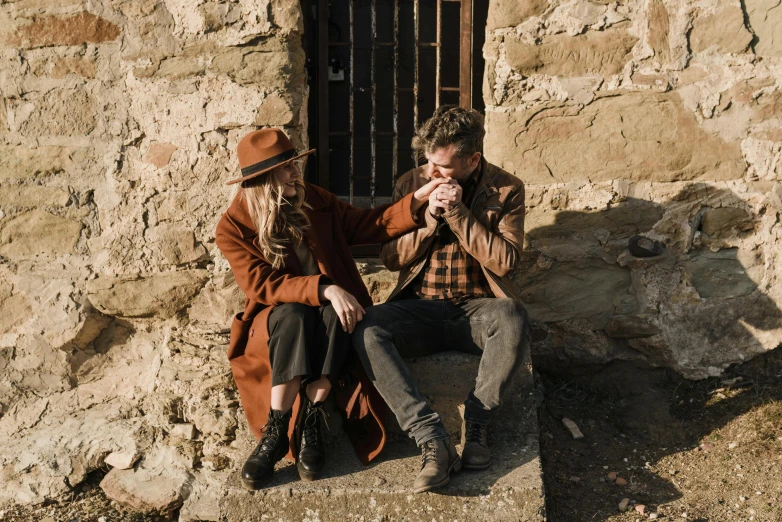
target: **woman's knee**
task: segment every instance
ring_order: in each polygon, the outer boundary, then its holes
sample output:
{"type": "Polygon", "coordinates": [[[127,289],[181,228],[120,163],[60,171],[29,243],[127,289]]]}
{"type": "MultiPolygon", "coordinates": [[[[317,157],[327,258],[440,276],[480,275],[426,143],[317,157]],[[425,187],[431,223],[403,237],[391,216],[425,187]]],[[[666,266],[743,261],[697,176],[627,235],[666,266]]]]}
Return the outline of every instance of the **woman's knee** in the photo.
{"type": "Polygon", "coordinates": [[[313,325],[317,317],[317,312],[316,308],[300,303],[286,303],[275,306],[273,312],[276,325],[283,328],[305,325],[313,325]]]}

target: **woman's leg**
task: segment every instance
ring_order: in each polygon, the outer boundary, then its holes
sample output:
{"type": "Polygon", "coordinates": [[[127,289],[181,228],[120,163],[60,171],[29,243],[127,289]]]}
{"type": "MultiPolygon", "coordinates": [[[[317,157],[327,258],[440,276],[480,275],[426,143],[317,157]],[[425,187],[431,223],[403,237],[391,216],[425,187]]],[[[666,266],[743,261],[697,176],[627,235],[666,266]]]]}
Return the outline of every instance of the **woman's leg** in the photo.
{"type": "Polygon", "coordinates": [[[271,392],[271,408],[282,412],[287,413],[292,407],[301,386],[302,379],[300,375],[286,382],[273,386],[271,392]]]}
{"type": "Polygon", "coordinates": [[[306,391],[307,398],[313,403],[324,401],[328,395],[331,389],[331,383],[329,379],[329,375],[322,375],[319,379],[308,384],[306,391]]]}

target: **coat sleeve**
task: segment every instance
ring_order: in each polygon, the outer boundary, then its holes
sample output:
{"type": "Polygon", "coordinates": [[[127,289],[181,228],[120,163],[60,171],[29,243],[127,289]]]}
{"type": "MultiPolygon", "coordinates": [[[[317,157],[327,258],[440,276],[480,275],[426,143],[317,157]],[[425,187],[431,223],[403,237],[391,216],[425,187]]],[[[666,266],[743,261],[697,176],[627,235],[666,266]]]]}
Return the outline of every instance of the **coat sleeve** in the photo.
{"type": "Polygon", "coordinates": [[[501,277],[516,269],[518,265],[523,245],[525,208],[524,201],[525,196],[523,186],[509,197],[503,213],[498,222],[496,231],[489,230],[479,221],[475,217],[465,204],[460,202],[456,207],[444,214],[445,219],[464,249],[482,265],[495,274],[501,277]]]}
{"type": "Polygon", "coordinates": [[[267,261],[250,250],[252,244],[239,237],[231,223],[223,216],[218,224],[215,237],[217,246],[228,261],[237,283],[248,299],[270,306],[286,303],[299,303],[311,306],[321,306],[317,290],[324,275],[302,276],[293,276],[274,269],[267,261]]]}
{"type": "Polygon", "coordinates": [[[420,211],[414,216],[412,212],[413,193],[405,197],[391,204],[382,205],[372,209],[360,209],[340,200],[336,196],[332,196],[333,203],[336,207],[341,225],[349,246],[381,243],[419,226],[420,211]]]}
{"type": "MultiPolygon", "coordinates": [[[[395,238],[390,239],[382,245],[380,255],[381,260],[390,271],[399,271],[422,255],[429,243],[428,239],[434,235],[438,222],[428,211],[428,205],[424,205],[423,210],[424,218],[419,218],[425,221],[424,226],[415,229],[395,238]]],[[[398,181],[395,187],[393,195],[394,201],[399,201],[405,196],[402,182],[398,181]]]]}

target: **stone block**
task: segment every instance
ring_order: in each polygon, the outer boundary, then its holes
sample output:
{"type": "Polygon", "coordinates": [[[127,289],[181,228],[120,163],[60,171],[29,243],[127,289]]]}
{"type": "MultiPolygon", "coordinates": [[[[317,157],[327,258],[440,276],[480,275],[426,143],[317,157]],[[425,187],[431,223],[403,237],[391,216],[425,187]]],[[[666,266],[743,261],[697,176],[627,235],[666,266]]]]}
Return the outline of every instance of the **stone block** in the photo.
{"type": "Polygon", "coordinates": [[[70,46],[86,44],[96,44],[116,40],[120,34],[120,28],[112,22],[88,12],[82,12],[73,16],[46,16],[34,17],[29,23],[17,26],[15,30],[5,35],[2,40],[6,45],[24,48],[31,48],[55,46],[70,46]]]}
{"type": "Polygon", "coordinates": [[[705,251],[697,251],[688,256],[683,265],[689,276],[691,283],[701,298],[726,298],[744,296],[748,295],[755,291],[765,272],[763,261],[751,253],[742,252],[737,249],[726,249],[717,252],[705,251]]]}
{"type": "Polygon", "coordinates": [[[293,124],[298,117],[298,111],[289,96],[282,95],[278,93],[271,93],[265,97],[261,105],[258,109],[258,114],[255,120],[255,124],[261,126],[281,126],[293,124]]]}
{"type": "Polygon", "coordinates": [[[28,299],[20,293],[12,294],[10,286],[7,285],[0,281],[0,335],[10,331],[16,326],[20,326],[31,317],[31,308],[28,299]]]}
{"type": "Polygon", "coordinates": [[[755,35],[759,39],[753,46],[755,53],[762,56],[773,56],[778,57],[782,56],[782,4],[777,0],[744,0],[744,2],[750,25],[755,35]]]}
{"type": "Polygon", "coordinates": [[[208,277],[208,272],[204,270],[186,270],[182,271],[160,273],[137,279],[131,279],[120,277],[102,277],[89,281],[87,285],[88,298],[95,308],[107,315],[129,317],[151,317],[166,318],[171,317],[190,303],[200,290],[208,277]]]}
{"type": "Polygon", "coordinates": [[[630,61],[632,49],[637,42],[637,38],[629,34],[625,27],[620,27],[598,32],[592,31],[577,36],[559,35],[545,37],[540,45],[530,45],[518,40],[507,40],[505,45],[506,57],[509,66],[523,75],[542,74],[557,76],[582,76],[596,73],[606,77],[621,72],[625,64],[630,61]]]}
{"type": "MultiPolygon", "coordinates": [[[[449,484],[436,492],[412,495],[412,483],[420,467],[420,450],[395,427],[381,455],[366,468],[360,464],[346,436],[340,432],[329,441],[327,447],[328,460],[322,478],[312,483],[299,480],[295,465],[284,460],[278,464],[272,483],[264,490],[251,493],[240,487],[238,472],[232,473],[220,491],[225,493],[220,502],[220,519],[229,522],[261,522],[265,520],[297,521],[310,519],[331,520],[478,520],[490,522],[546,520],[539,452],[537,417],[531,372],[526,365],[510,386],[500,413],[494,418],[490,432],[490,442],[495,459],[490,468],[481,472],[453,473],[449,484]]],[[[436,410],[447,415],[446,425],[458,445],[460,422],[456,404],[463,401],[477,370],[477,357],[450,352],[411,361],[411,367],[419,378],[422,392],[433,400],[436,410]]],[[[391,417],[386,424],[389,430],[396,421],[391,417]]],[[[254,440],[246,443],[248,453],[252,448],[254,440]]],[[[200,489],[198,476],[195,489],[200,489]]]]}
{"type": "Polygon", "coordinates": [[[82,223],[58,216],[39,210],[33,210],[13,217],[0,224],[0,254],[16,260],[34,257],[39,255],[50,258],[74,253],[74,249],[79,238],[83,227],[82,223]]]}
{"type": "Polygon", "coordinates": [[[753,37],[744,24],[744,16],[740,2],[736,1],[725,2],[712,14],[698,16],[693,22],[693,27],[690,33],[690,45],[693,53],[699,53],[713,47],[719,52],[728,53],[740,53],[746,51],[753,37]]]}
{"type": "Polygon", "coordinates": [[[206,285],[188,310],[190,321],[203,327],[227,331],[230,327],[233,316],[242,310],[245,298],[244,294],[235,281],[233,274],[229,272],[215,277],[206,285]]]}
{"type": "Polygon", "coordinates": [[[41,186],[36,185],[32,186],[26,185],[24,186],[6,186],[0,187],[0,205],[23,207],[65,206],[68,202],[70,197],[68,190],[62,188],[41,186]]]}
{"type": "Polygon", "coordinates": [[[745,209],[732,207],[723,207],[719,208],[708,209],[704,214],[701,221],[701,231],[712,239],[722,239],[734,236],[743,231],[751,230],[753,227],[752,217],[745,209]]]}
{"type": "Polygon", "coordinates": [[[20,179],[58,173],[65,171],[71,171],[94,160],[90,149],[84,148],[50,146],[36,147],[10,146],[0,146],[0,179],[20,179]]]}
{"type": "Polygon", "coordinates": [[[598,98],[585,108],[566,107],[554,103],[528,110],[511,112],[488,112],[487,120],[486,154],[493,162],[531,184],[544,184],[583,179],[598,181],[621,179],[648,181],[730,180],[743,177],[745,169],[739,142],[728,142],[704,130],[676,93],[643,92],[598,98]]]}
{"type": "Polygon", "coordinates": [[[527,1],[509,0],[494,0],[489,3],[489,8],[486,28],[487,32],[500,28],[516,26],[533,16],[537,16],[543,14],[549,6],[549,0],[531,0],[527,1]]]}
{"type": "Polygon", "coordinates": [[[661,64],[665,64],[670,60],[671,54],[669,39],[670,22],[668,13],[663,0],[650,0],[647,5],[647,17],[648,23],[647,42],[654,52],[655,59],[661,64]]]}
{"type": "Polygon", "coordinates": [[[178,226],[161,225],[148,229],[145,234],[147,240],[154,249],[161,254],[166,263],[177,266],[184,265],[198,261],[205,257],[207,252],[203,245],[197,242],[194,234],[191,229],[178,226]]]}
{"type": "Polygon", "coordinates": [[[156,167],[161,168],[168,164],[172,155],[177,149],[178,147],[170,143],[161,143],[154,142],[150,146],[147,152],[143,157],[143,161],[156,167]]]}
{"type": "Polygon", "coordinates": [[[124,470],[132,468],[135,463],[137,462],[141,455],[134,451],[132,452],[115,451],[106,456],[104,463],[116,469],[124,470]]]}
{"type": "Polygon", "coordinates": [[[557,263],[547,270],[532,271],[519,275],[518,283],[521,288],[521,298],[532,320],[552,322],[575,318],[586,318],[633,313],[637,304],[631,289],[631,275],[629,270],[610,264],[598,259],[583,259],[578,261],[557,263]]]}
{"type": "Polygon", "coordinates": [[[20,132],[27,136],[71,136],[88,135],[95,129],[98,123],[96,100],[84,90],[75,90],[73,91],[52,91],[44,98],[37,100],[35,110],[30,116],[20,127],[20,132]]]}
{"type": "Polygon", "coordinates": [[[103,479],[100,484],[101,488],[110,499],[141,512],[152,514],[170,515],[183,504],[186,485],[186,475],[169,473],[163,470],[123,470],[116,468],[110,471],[103,479]]]}

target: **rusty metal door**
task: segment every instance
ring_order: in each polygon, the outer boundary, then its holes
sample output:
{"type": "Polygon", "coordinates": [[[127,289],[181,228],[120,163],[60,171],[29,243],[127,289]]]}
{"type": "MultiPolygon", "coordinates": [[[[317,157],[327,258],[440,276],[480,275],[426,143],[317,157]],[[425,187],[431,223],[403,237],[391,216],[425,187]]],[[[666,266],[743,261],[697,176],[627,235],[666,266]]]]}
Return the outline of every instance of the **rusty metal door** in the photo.
{"type": "Polygon", "coordinates": [[[308,178],[357,206],[368,207],[389,201],[397,177],[416,165],[410,145],[415,127],[428,118],[439,105],[452,104],[483,109],[480,93],[483,71],[482,49],[488,0],[309,0],[304,3],[305,31],[310,69],[310,142],[319,149],[317,160],[310,163],[308,178]]]}

